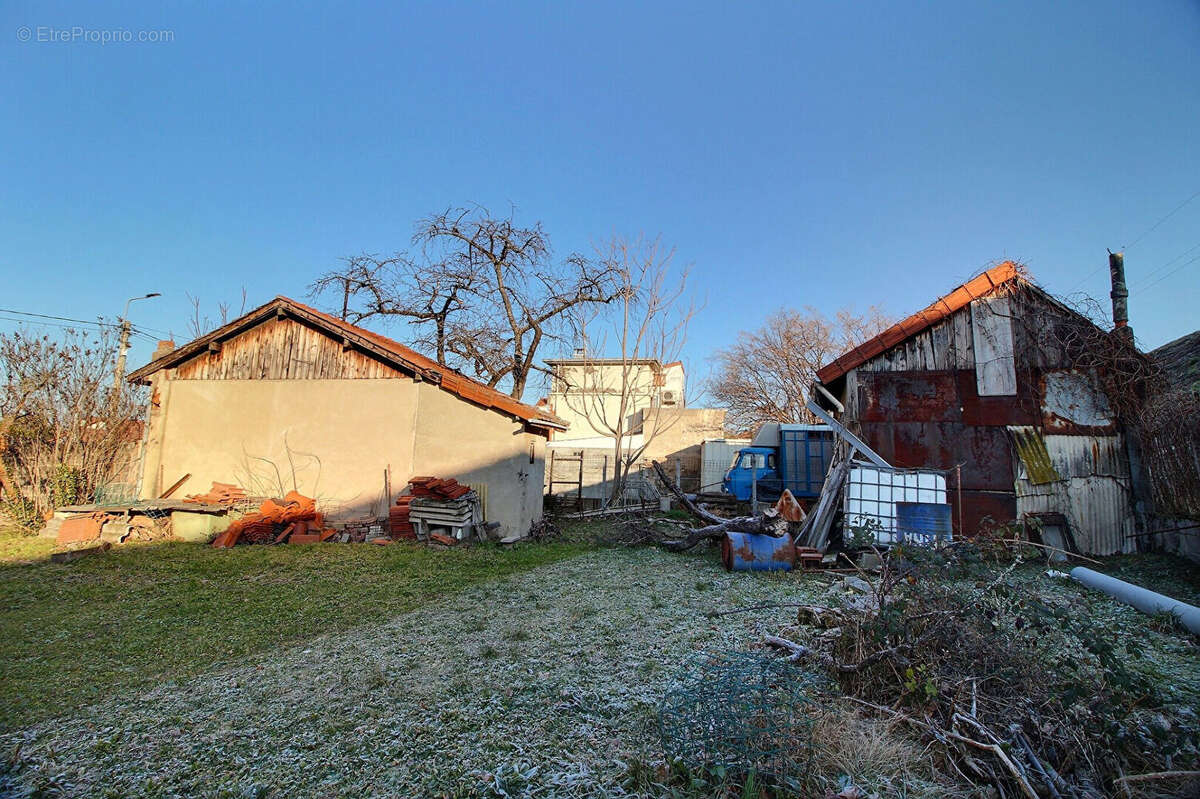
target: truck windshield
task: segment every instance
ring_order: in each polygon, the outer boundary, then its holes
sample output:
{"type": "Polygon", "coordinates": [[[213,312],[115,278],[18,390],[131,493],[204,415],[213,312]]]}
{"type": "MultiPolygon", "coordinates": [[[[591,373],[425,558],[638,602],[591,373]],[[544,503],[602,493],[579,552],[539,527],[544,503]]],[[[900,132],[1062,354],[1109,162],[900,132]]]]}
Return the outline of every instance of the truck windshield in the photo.
{"type": "Polygon", "coordinates": [[[760,469],[766,467],[766,456],[762,453],[742,453],[738,464],[739,468],[748,469],[760,469]]]}

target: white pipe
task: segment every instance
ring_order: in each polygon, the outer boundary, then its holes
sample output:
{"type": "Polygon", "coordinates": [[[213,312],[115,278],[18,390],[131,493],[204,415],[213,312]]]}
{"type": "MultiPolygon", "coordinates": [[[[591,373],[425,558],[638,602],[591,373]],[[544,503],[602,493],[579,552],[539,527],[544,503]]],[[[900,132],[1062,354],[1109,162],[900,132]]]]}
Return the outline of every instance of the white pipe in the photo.
{"type": "Polygon", "coordinates": [[[1070,571],[1070,576],[1077,581],[1089,587],[1106,593],[1146,614],[1170,613],[1176,616],[1185,627],[1194,634],[1200,635],[1200,608],[1179,601],[1141,587],[1084,567],[1076,567],[1070,571]]]}
{"type": "Polygon", "coordinates": [[[814,383],[815,386],[820,393],[831,402],[839,413],[845,413],[845,406],[820,383],[814,383]]]}

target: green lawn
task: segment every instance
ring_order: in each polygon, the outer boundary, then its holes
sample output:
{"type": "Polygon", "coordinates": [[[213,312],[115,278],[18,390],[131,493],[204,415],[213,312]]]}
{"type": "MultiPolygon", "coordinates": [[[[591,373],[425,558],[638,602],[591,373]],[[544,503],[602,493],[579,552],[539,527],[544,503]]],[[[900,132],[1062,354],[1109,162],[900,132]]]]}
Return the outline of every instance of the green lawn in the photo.
{"type": "Polygon", "coordinates": [[[578,544],[524,545],[507,550],[491,546],[439,551],[413,545],[324,544],[307,546],[241,547],[223,552],[189,542],[126,546],[63,565],[48,562],[49,542],[6,534],[0,538],[0,729],[22,726],[65,713],[128,688],[153,685],[226,664],[236,664],[254,655],[321,634],[379,622],[465,588],[576,555],[589,548],[578,544]]]}
{"type": "Polygon", "coordinates": [[[47,559],[55,546],[55,541],[51,538],[44,538],[28,535],[4,519],[0,517],[0,566],[16,563],[29,562],[47,559]]]}

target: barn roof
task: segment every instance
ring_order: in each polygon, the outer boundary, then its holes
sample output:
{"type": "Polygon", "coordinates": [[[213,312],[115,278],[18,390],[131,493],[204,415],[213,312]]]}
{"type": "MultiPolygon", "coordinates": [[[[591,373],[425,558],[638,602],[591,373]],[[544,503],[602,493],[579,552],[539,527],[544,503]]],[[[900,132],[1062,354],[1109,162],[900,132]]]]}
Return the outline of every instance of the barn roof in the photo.
{"type": "Polygon", "coordinates": [[[512,397],[437,362],[396,341],[342,320],[284,296],[278,297],[219,328],[184,345],[130,373],[128,379],[132,382],[144,382],[154,373],[165,368],[174,368],[191,359],[208,352],[210,346],[232,338],[258,325],[276,318],[295,318],[323,332],[398,369],[438,385],[443,389],[475,404],[507,413],[538,427],[566,429],[566,423],[548,412],[520,402],[512,397]]]}
{"type": "Polygon", "coordinates": [[[1171,383],[1179,388],[1195,390],[1200,390],[1200,330],[1182,336],[1148,353],[1162,369],[1171,383]]]}
{"type": "Polygon", "coordinates": [[[878,335],[845,353],[816,372],[819,383],[827,384],[881,354],[938,323],[970,304],[974,300],[991,295],[1006,284],[1019,279],[1028,279],[1025,269],[1009,260],[988,270],[959,286],[924,309],[893,325],[878,335]]]}

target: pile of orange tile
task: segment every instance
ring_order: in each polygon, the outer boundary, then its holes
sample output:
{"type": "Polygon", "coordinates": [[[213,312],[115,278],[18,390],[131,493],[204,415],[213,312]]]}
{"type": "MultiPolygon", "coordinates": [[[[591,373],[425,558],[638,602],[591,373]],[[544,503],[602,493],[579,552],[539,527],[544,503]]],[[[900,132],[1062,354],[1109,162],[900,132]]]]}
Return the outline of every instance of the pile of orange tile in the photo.
{"type": "Polygon", "coordinates": [[[405,539],[416,540],[415,529],[410,520],[410,504],[413,497],[409,495],[403,495],[397,498],[396,502],[389,510],[389,530],[393,539],[405,539]]]}
{"type": "Polygon", "coordinates": [[[334,529],[325,527],[323,514],[317,511],[314,499],[302,495],[292,490],[281,500],[265,499],[257,512],[247,514],[236,521],[212,542],[213,548],[229,548],[240,542],[252,544],[293,543],[314,543],[327,540],[337,533],[334,529]]]}
{"type": "Polygon", "coordinates": [[[410,483],[412,496],[445,500],[459,499],[469,493],[472,489],[468,486],[461,485],[458,481],[452,478],[443,479],[422,476],[410,478],[410,483]]]}
{"type": "Polygon", "coordinates": [[[217,482],[213,482],[210,491],[206,493],[186,496],[184,501],[189,503],[210,504],[232,504],[247,499],[247,492],[242,488],[236,485],[217,482]]]}

